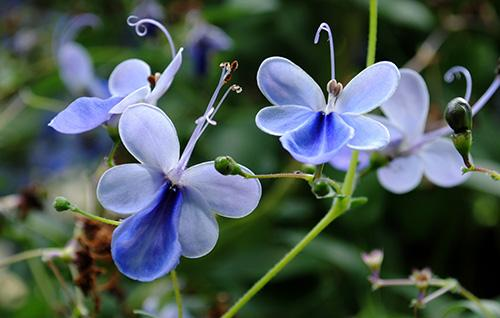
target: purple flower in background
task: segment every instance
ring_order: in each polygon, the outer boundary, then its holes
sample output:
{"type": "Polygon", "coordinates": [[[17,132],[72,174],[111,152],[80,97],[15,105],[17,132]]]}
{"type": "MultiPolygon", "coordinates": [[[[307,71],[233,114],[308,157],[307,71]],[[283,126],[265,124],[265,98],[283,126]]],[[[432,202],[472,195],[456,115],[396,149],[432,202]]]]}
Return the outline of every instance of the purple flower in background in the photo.
{"type": "Polygon", "coordinates": [[[109,93],[102,81],[95,74],[91,58],[86,49],[81,45],[75,42],[75,38],[81,29],[88,26],[95,27],[100,24],[100,19],[96,16],[92,14],[82,14],[73,18],[63,27],[57,27],[54,36],[54,52],[57,62],[61,79],[70,92],[75,95],[80,95],[84,93],[89,93],[93,96],[101,98],[109,97],[109,93]]]}
{"type": "MultiPolygon", "coordinates": [[[[377,170],[378,180],[384,188],[392,192],[401,194],[411,191],[419,185],[423,176],[438,186],[449,187],[455,186],[465,181],[468,177],[462,174],[461,169],[463,163],[453,144],[449,138],[439,138],[429,141],[424,140],[424,130],[429,108],[429,93],[424,80],[418,73],[410,69],[400,69],[401,77],[400,83],[394,95],[380,107],[387,117],[373,116],[373,118],[381,122],[389,129],[391,140],[388,146],[379,152],[393,159],[385,166],[377,170]]],[[[335,167],[345,170],[347,166],[342,163],[349,154],[333,158],[332,163],[335,167]]],[[[366,153],[359,165],[365,166],[368,164],[369,153],[366,153]]]]}
{"type": "MultiPolygon", "coordinates": [[[[214,247],[218,237],[218,227],[215,214],[231,218],[238,218],[246,216],[256,208],[261,196],[261,187],[259,181],[254,179],[246,179],[240,176],[224,176],[215,170],[213,162],[205,162],[185,169],[197,141],[209,124],[214,123],[212,119],[225,97],[214,107],[215,98],[224,82],[222,80],[204,115],[197,120],[197,125],[182,155],[179,157],[180,145],[174,125],[167,116],[159,108],[145,104],[138,104],[130,107],[124,112],[120,121],[119,132],[124,145],[140,163],[119,165],[110,169],[103,174],[97,188],[98,199],[105,208],[120,213],[133,214],[122,222],[113,233],[112,244],[112,256],[119,270],[128,277],[142,281],[150,281],[160,277],[172,270],[178,263],[181,255],[190,258],[196,258],[208,254],[214,247]]],[[[241,168],[250,173],[249,169],[241,168]]]]}
{"type": "Polygon", "coordinates": [[[107,122],[115,114],[121,114],[128,106],[140,102],[144,102],[155,105],[160,97],[167,91],[182,63],[182,48],[176,53],[171,37],[165,27],[155,20],[145,19],[135,21],[135,17],[128,18],[128,24],[135,27],[136,33],[143,37],[146,33],[145,24],[153,24],[163,31],[169,42],[173,58],[162,74],[157,73],[152,75],[149,65],[140,59],[129,59],[117,65],[109,77],[108,86],[111,97],[104,99],[93,97],[82,97],[77,99],[61,112],[48,124],[61,133],[76,134],[91,130],[107,122]]]}
{"type": "Polygon", "coordinates": [[[186,47],[191,58],[194,64],[195,73],[199,75],[205,75],[207,72],[209,57],[216,52],[230,49],[232,45],[232,40],[222,29],[208,23],[202,19],[198,10],[189,12],[188,17],[193,26],[188,36],[186,47]]]}
{"type": "Polygon", "coordinates": [[[316,44],[321,30],[325,30],[329,33],[332,68],[332,79],[327,85],[328,101],[326,101],[321,89],[307,73],[287,59],[280,57],[272,57],[265,60],[258,69],[257,82],[260,90],[274,106],[264,108],[256,115],[256,125],[265,132],[279,137],[283,146],[296,160],[307,163],[318,164],[327,162],[345,146],[358,150],[373,150],[385,146],[389,141],[389,133],[382,124],[364,115],[377,107],[388,99],[396,90],[400,76],[398,69],[392,62],[380,62],[368,67],[351,80],[345,87],[335,81],[333,43],[329,26],[323,23],[316,34],[315,40],[316,44]]]}

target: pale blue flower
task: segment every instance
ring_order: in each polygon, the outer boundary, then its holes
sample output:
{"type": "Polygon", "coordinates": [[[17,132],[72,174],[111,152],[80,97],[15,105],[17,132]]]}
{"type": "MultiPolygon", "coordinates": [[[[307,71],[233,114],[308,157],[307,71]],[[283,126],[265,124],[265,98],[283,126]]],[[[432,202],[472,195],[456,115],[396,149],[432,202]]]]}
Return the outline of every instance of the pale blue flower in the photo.
{"type": "Polygon", "coordinates": [[[320,30],[326,30],[330,36],[332,64],[332,80],[327,84],[328,100],[326,100],[320,88],[308,74],[289,60],[281,57],[272,57],[265,60],[258,69],[257,82],[260,90],[274,106],[264,108],[256,115],[256,125],[265,132],[279,137],[283,146],[296,160],[307,163],[318,164],[327,162],[340,150],[345,146],[358,150],[374,150],[385,146],[389,141],[389,133],[381,123],[363,115],[375,109],[392,95],[397,87],[400,75],[396,66],[389,62],[379,62],[365,69],[350,81],[345,88],[334,80],[334,66],[333,43],[328,25],[322,24],[317,32],[315,42],[317,42],[320,30]]]}
{"type": "MultiPolygon", "coordinates": [[[[405,193],[411,191],[419,185],[423,176],[435,184],[442,187],[452,187],[464,182],[468,176],[462,174],[461,169],[463,161],[449,138],[436,138],[430,141],[425,139],[424,131],[429,109],[429,93],[424,79],[415,70],[400,68],[401,78],[400,83],[394,95],[380,107],[387,117],[373,116],[373,118],[379,121],[389,129],[391,137],[389,145],[380,152],[392,159],[387,165],[377,170],[377,176],[380,183],[385,189],[395,193],[405,193]]],[[[335,157],[331,162],[336,168],[346,169],[346,165],[341,164],[350,154],[345,152],[342,156],[335,157]]],[[[361,165],[366,165],[368,155],[365,155],[361,165]]]]}
{"type": "MultiPolygon", "coordinates": [[[[217,106],[213,108],[215,97],[210,103],[204,115],[197,121],[197,125],[182,155],[179,157],[180,147],[175,127],[167,116],[159,108],[145,104],[139,104],[129,107],[122,115],[119,126],[119,132],[124,145],[128,150],[140,163],[119,165],[106,171],[100,179],[97,189],[98,199],[105,208],[123,214],[132,214],[117,227],[113,234],[111,250],[114,261],[121,272],[130,278],[142,281],[151,281],[171,271],[178,263],[181,255],[190,258],[197,258],[207,254],[214,248],[218,237],[218,227],[215,214],[231,218],[238,218],[246,216],[256,208],[261,196],[261,187],[259,181],[254,179],[246,179],[240,176],[224,176],[215,170],[213,162],[205,162],[185,169],[197,141],[208,125],[213,122],[212,118],[227,94],[227,92],[217,106]]],[[[216,95],[223,84],[223,80],[216,91],[216,95]]],[[[242,167],[246,172],[251,173],[248,169],[242,167]]]]}
{"type": "Polygon", "coordinates": [[[160,97],[167,91],[182,63],[182,47],[177,54],[169,33],[161,24],[154,20],[144,19],[136,21],[134,17],[130,17],[128,21],[129,25],[134,26],[138,35],[145,36],[145,23],[154,24],[163,31],[169,41],[173,59],[161,75],[152,73],[148,64],[138,59],[129,59],[117,65],[109,77],[108,86],[111,97],[104,99],[93,97],[82,97],[77,99],[53,118],[49,125],[61,133],[76,134],[91,130],[105,123],[115,114],[121,114],[128,106],[140,102],[144,102],[155,105],[160,97]]]}

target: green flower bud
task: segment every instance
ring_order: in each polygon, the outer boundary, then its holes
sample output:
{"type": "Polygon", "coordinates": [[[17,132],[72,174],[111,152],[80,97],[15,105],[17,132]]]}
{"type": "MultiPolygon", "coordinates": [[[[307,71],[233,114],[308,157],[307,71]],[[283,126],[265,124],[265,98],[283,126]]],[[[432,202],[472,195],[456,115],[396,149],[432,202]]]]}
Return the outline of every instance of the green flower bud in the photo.
{"type": "Polygon", "coordinates": [[[242,175],[244,174],[241,168],[235,160],[229,156],[220,156],[216,158],[214,162],[214,166],[217,171],[223,175],[242,175]]]}
{"type": "Polygon", "coordinates": [[[64,197],[56,197],[53,203],[53,207],[54,207],[56,211],[61,212],[67,211],[67,210],[71,209],[72,205],[70,201],[64,197]]]}
{"type": "Polygon", "coordinates": [[[319,179],[314,181],[312,185],[311,184],[311,189],[314,195],[319,199],[331,197],[335,196],[336,193],[332,187],[328,182],[326,179],[322,178],[319,179]]]}
{"type": "Polygon", "coordinates": [[[308,164],[305,164],[301,166],[300,171],[307,174],[314,174],[316,171],[316,166],[308,164]]]}
{"type": "Polygon", "coordinates": [[[463,98],[457,97],[450,101],[447,106],[445,112],[445,117],[446,121],[456,134],[463,133],[472,129],[472,111],[471,107],[467,101],[463,98]]]}

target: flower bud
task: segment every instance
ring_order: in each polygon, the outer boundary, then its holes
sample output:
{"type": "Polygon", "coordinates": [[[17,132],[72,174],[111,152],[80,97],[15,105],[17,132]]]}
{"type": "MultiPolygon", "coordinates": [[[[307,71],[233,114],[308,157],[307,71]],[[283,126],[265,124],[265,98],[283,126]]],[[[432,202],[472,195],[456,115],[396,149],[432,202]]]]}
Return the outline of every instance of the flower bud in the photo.
{"type": "Polygon", "coordinates": [[[463,133],[472,129],[472,111],[471,107],[467,101],[463,98],[457,97],[450,101],[447,106],[445,112],[445,118],[447,123],[453,130],[455,134],[463,133]]]}
{"type": "Polygon", "coordinates": [[[432,278],[432,273],[430,269],[426,268],[425,268],[421,270],[414,270],[410,278],[415,284],[416,287],[421,290],[425,290],[429,285],[430,282],[432,278]]]}
{"type": "Polygon", "coordinates": [[[322,178],[319,179],[314,181],[311,186],[311,189],[316,198],[320,199],[325,198],[332,197],[336,195],[336,193],[332,187],[328,182],[326,179],[322,178]]]}
{"type": "Polygon", "coordinates": [[[70,201],[64,197],[59,197],[56,197],[53,203],[53,207],[54,207],[56,211],[61,212],[67,211],[67,210],[71,209],[72,205],[70,201]]]}
{"type": "Polygon", "coordinates": [[[217,171],[223,175],[243,175],[243,170],[242,172],[241,168],[235,160],[229,156],[220,156],[216,158],[214,162],[214,166],[217,171]]]}
{"type": "Polygon", "coordinates": [[[379,249],[377,249],[367,253],[363,253],[362,252],[361,257],[363,261],[369,268],[371,272],[375,272],[377,273],[380,271],[381,265],[383,261],[384,255],[383,251],[379,249]]]}

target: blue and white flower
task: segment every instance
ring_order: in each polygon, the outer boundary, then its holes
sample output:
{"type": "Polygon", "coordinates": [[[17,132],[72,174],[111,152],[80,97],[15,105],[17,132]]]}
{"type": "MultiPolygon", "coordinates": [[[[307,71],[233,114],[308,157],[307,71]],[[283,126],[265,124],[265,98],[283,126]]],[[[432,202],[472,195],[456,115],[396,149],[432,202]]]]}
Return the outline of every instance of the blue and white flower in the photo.
{"type": "MultiPolygon", "coordinates": [[[[450,139],[445,137],[429,139],[425,136],[424,131],[429,109],[429,93],[425,82],[421,75],[410,69],[400,69],[401,81],[396,91],[389,100],[384,103],[381,108],[386,117],[378,116],[372,116],[373,119],[377,120],[386,126],[390,132],[391,140],[388,146],[379,151],[391,159],[387,165],[377,170],[377,176],[380,183],[385,189],[398,194],[409,192],[419,185],[423,176],[435,184],[442,187],[450,187],[458,185],[467,179],[467,175],[462,174],[461,169],[463,162],[450,139]]],[[[351,155],[347,152],[338,155],[331,162],[333,166],[343,170],[347,168],[345,161],[351,155]]],[[[360,163],[361,167],[368,166],[369,154],[365,153],[360,163]]]]}
{"type": "MultiPolygon", "coordinates": [[[[257,206],[261,196],[260,181],[253,179],[246,179],[240,176],[224,176],[215,170],[213,162],[205,162],[185,169],[197,141],[208,125],[213,122],[212,118],[227,94],[227,92],[217,106],[213,108],[215,97],[210,103],[204,115],[197,120],[197,125],[182,155],[179,157],[180,146],[175,127],[168,117],[159,108],[145,104],[134,105],[125,110],[119,123],[119,132],[124,145],[140,163],[134,164],[125,164],[114,167],[105,172],[99,182],[97,189],[98,199],[105,208],[121,214],[132,214],[119,225],[113,233],[112,244],[112,256],[119,270],[128,277],[142,281],[151,281],[171,271],[178,263],[181,255],[190,258],[197,258],[205,255],[213,249],[218,237],[218,227],[215,214],[231,218],[241,218],[252,212],[257,206]]],[[[222,80],[214,96],[218,94],[223,82],[222,80]]],[[[241,167],[247,172],[251,173],[248,169],[241,167]]]]}
{"type": "Polygon", "coordinates": [[[280,57],[272,57],[265,60],[258,69],[257,82],[260,90],[274,106],[264,108],[256,115],[256,124],[260,129],[269,134],[279,136],[283,147],[297,160],[305,163],[318,164],[328,162],[340,150],[345,146],[358,150],[374,150],[385,146],[389,141],[389,131],[380,123],[364,115],[373,110],[386,101],[395,91],[399,82],[400,75],[396,66],[389,62],[380,62],[368,67],[351,80],[345,87],[335,81],[333,43],[329,26],[323,23],[319,28],[315,40],[317,44],[321,30],[325,30],[329,33],[332,64],[332,80],[327,84],[328,100],[326,100],[320,88],[308,74],[288,59],[280,57]]]}
{"type": "Polygon", "coordinates": [[[61,133],[74,134],[86,132],[106,123],[114,114],[120,114],[130,105],[141,102],[155,105],[168,89],[172,83],[174,78],[182,63],[182,47],[177,53],[170,35],[164,26],[155,20],[147,19],[138,20],[132,16],[128,20],[129,25],[134,26],[137,33],[141,36],[145,35],[146,30],[145,23],[153,24],[162,30],[168,39],[172,53],[173,59],[162,74],[152,74],[149,65],[140,59],[129,59],[117,65],[109,77],[108,86],[111,97],[104,99],[96,97],[82,97],[77,99],[53,118],[49,125],[61,133]]]}

